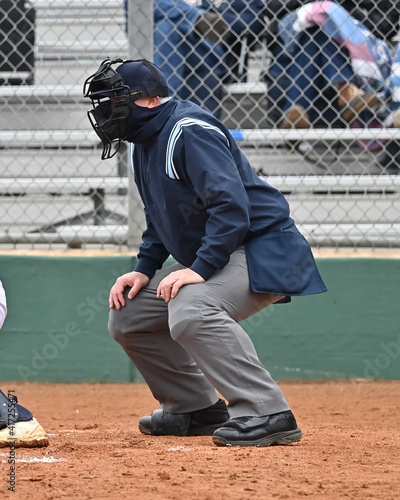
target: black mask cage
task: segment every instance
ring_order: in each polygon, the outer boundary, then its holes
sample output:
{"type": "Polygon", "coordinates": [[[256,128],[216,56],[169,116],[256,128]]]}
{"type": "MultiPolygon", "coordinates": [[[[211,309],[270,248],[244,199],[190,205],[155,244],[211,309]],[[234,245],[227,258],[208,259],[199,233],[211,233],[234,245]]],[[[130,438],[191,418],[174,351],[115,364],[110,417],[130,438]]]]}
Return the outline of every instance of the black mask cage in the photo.
{"type": "Polygon", "coordinates": [[[88,118],[95,132],[101,140],[103,145],[102,160],[113,157],[118,151],[122,140],[127,139],[129,115],[135,106],[134,102],[145,97],[168,97],[168,88],[161,81],[155,65],[144,59],[136,60],[124,60],[120,59],[112,60],[107,58],[100,65],[96,72],[85,80],[83,89],[84,97],[90,97],[94,109],[88,111],[88,118]],[[150,71],[154,79],[155,86],[131,95],[132,89],[124,83],[123,78],[110,66],[114,64],[127,62],[142,62],[150,71]],[[111,102],[110,98],[115,98],[111,102]]]}
{"type": "Polygon", "coordinates": [[[136,106],[130,97],[125,97],[114,101],[108,100],[101,102],[87,113],[90,122],[94,130],[100,139],[103,145],[102,160],[111,158],[119,151],[121,140],[126,139],[128,131],[128,120],[130,112],[136,106]],[[115,147],[113,152],[113,143],[115,147]]]}
{"type": "Polygon", "coordinates": [[[103,144],[103,152],[101,156],[102,160],[113,157],[117,152],[120,146],[121,141],[126,135],[126,121],[128,110],[126,105],[122,106],[114,105],[117,103],[108,100],[101,102],[87,113],[91,125],[103,144]],[[112,151],[112,143],[117,143],[114,153],[112,151]]]}
{"type": "Polygon", "coordinates": [[[136,99],[140,99],[144,97],[168,97],[168,88],[162,84],[159,74],[156,70],[157,66],[144,59],[132,60],[126,60],[118,59],[112,60],[107,57],[100,65],[96,72],[92,75],[88,77],[84,83],[83,91],[84,97],[88,97],[93,100],[99,100],[105,98],[127,95],[131,93],[130,87],[124,83],[123,79],[111,66],[118,63],[137,62],[142,62],[152,74],[155,82],[155,86],[135,94],[136,99]]]}
{"type": "Polygon", "coordinates": [[[130,90],[128,86],[124,84],[122,77],[111,68],[111,65],[118,62],[122,62],[122,60],[118,59],[117,60],[105,59],[100,65],[96,72],[87,78],[84,83],[83,93],[84,97],[88,97],[93,100],[99,100],[103,98],[115,97],[130,93],[130,90]]]}

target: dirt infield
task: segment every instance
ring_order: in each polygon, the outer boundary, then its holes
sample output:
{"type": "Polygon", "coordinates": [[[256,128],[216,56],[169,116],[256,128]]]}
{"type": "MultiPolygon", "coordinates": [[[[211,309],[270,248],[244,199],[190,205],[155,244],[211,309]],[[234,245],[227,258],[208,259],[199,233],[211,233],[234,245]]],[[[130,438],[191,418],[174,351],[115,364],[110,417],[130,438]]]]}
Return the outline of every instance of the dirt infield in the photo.
{"type": "Polygon", "coordinates": [[[213,445],[210,437],[151,437],[142,435],[137,428],[138,419],[158,407],[147,387],[141,384],[80,384],[0,383],[0,388],[6,393],[13,388],[21,403],[31,409],[50,436],[50,447],[41,449],[16,449],[16,493],[8,491],[8,448],[0,449],[0,494],[2,499],[46,500],[51,499],[90,499],[181,500],[194,498],[198,500],[296,499],[305,497],[330,500],[351,499],[396,500],[400,498],[400,439],[399,435],[400,409],[400,382],[361,382],[286,382],[280,384],[296,416],[304,435],[302,441],[296,445],[261,448],[223,448],[213,445]]]}

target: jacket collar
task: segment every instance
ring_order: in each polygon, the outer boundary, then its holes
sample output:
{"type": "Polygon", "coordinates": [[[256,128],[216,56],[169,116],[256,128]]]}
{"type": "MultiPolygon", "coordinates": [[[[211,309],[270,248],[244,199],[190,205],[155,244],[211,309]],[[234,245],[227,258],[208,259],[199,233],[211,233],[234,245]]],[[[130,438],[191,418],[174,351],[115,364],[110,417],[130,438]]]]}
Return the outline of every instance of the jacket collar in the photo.
{"type": "Polygon", "coordinates": [[[143,145],[147,149],[151,147],[155,141],[169,119],[175,108],[177,104],[177,99],[170,99],[167,103],[160,105],[160,111],[146,123],[141,127],[135,135],[134,143],[143,145]]]}

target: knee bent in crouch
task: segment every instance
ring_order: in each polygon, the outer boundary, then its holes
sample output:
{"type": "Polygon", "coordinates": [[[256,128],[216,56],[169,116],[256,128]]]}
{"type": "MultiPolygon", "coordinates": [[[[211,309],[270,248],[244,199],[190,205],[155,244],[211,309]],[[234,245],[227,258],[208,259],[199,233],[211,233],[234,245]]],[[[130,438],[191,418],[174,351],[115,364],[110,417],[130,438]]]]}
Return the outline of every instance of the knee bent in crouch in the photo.
{"type": "Polygon", "coordinates": [[[189,340],[195,336],[200,330],[203,325],[207,323],[210,318],[220,311],[216,306],[215,302],[209,297],[204,297],[200,300],[196,300],[193,296],[193,299],[189,301],[186,300],[178,302],[172,303],[169,308],[169,326],[171,337],[176,341],[184,346],[185,341],[189,340]]]}
{"type": "Polygon", "coordinates": [[[128,334],[139,332],[140,325],[136,322],[132,322],[132,317],[135,317],[135,313],[130,307],[130,313],[128,316],[126,310],[123,306],[120,310],[115,309],[111,309],[109,315],[108,329],[111,335],[121,346],[125,346],[128,340],[128,334]]]}
{"type": "Polygon", "coordinates": [[[187,311],[180,311],[172,314],[171,313],[169,319],[169,324],[170,332],[172,339],[181,344],[184,345],[186,340],[194,336],[198,330],[201,323],[199,320],[187,311]]]}
{"type": "Polygon", "coordinates": [[[108,329],[110,334],[119,344],[123,344],[124,337],[124,333],[121,327],[120,321],[118,321],[118,311],[113,309],[111,309],[109,314],[108,329]]]}

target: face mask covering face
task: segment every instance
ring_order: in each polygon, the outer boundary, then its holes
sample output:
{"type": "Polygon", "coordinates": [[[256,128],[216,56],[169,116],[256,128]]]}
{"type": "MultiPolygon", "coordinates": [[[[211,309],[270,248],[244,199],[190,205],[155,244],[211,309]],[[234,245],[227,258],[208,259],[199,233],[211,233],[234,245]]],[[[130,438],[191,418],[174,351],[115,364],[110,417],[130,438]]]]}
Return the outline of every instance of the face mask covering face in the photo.
{"type": "Polygon", "coordinates": [[[103,148],[102,159],[108,159],[113,157],[119,151],[121,140],[127,140],[135,143],[142,128],[155,116],[161,111],[162,106],[150,109],[146,107],[142,107],[138,106],[130,99],[123,98],[112,101],[108,100],[101,102],[93,109],[88,112],[88,116],[92,126],[98,136],[102,142],[103,148]]]}
{"type": "Polygon", "coordinates": [[[88,112],[89,119],[93,128],[103,144],[103,150],[102,159],[108,159],[115,155],[119,149],[121,140],[126,139],[128,120],[129,115],[131,111],[136,105],[127,99],[119,99],[114,101],[108,100],[100,103],[93,109],[88,112]],[[112,143],[117,144],[112,152],[112,143]]]}
{"type": "Polygon", "coordinates": [[[157,114],[158,110],[150,110],[136,106],[135,101],[148,97],[168,97],[168,87],[164,76],[156,65],[144,59],[133,60],[111,59],[107,58],[101,64],[97,71],[85,80],[83,90],[84,96],[90,98],[94,107],[88,113],[88,117],[94,130],[103,143],[102,159],[108,159],[115,155],[119,149],[122,140],[132,140],[127,135],[135,137],[138,131],[153,114],[157,114]],[[122,63],[115,71],[111,66],[118,63],[122,63]]]}
{"type": "Polygon", "coordinates": [[[148,123],[161,112],[164,106],[162,105],[153,108],[141,107],[136,106],[131,112],[129,116],[129,127],[126,139],[130,142],[136,143],[140,143],[140,134],[142,130],[146,125],[148,123]]]}

